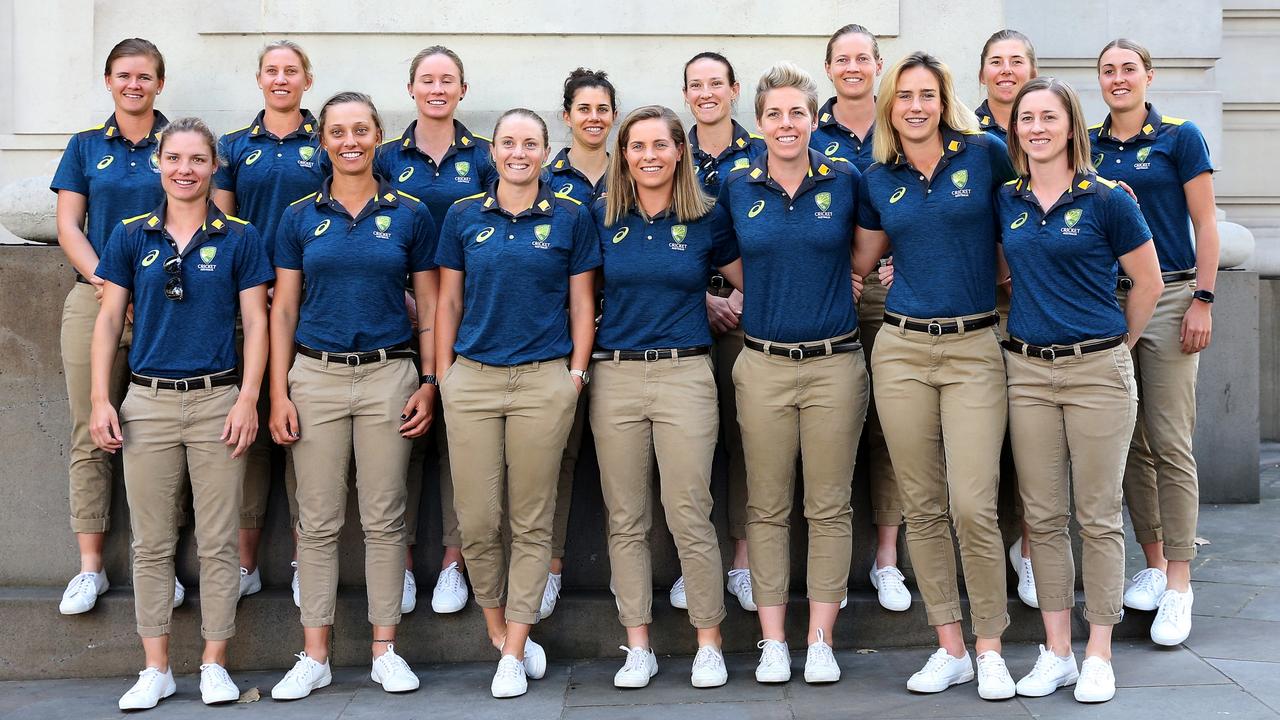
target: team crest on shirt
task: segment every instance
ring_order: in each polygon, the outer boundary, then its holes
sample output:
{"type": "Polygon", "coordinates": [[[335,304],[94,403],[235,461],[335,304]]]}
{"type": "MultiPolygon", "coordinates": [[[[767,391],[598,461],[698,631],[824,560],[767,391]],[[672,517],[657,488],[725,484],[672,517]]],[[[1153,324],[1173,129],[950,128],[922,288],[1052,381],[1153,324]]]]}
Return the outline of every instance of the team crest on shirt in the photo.
{"type": "Polygon", "coordinates": [[[685,240],[687,236],[687,226],[683,224],[672,225],[671,232],[673,242],[669,243],[669,248],[678,251],[685,251],[687,247],[685,240]]]}
{"type": "Polygon", "coordinates": [[[303,146],[298,149],[299,158],[298,163],[299,167],[307,168],[311,168],[314,166],[313,159],[316,149],[311,146],[303,146]]]}
{"type": "Polygon", "coordinates": [[[374,236],[380,239],[390,239],[391,235],[388,231],[392,223],[392,219],[388,216],[383,215],[375,217],[375,229],[374,236]]]}
{"type": "Polygon", "coordinates": [[[148,158],[150,169],[155,173],[160,173],[159,157],[158,153],[152,153],[148,158]]]}
{"type": "Polygon", "coordinates": [[[890,196],[889,201],[890,204],[895,204],[902,199],[902,198],[906,193],[907,188],[904,186],[900,186],[902,187],[897,188],[894,193],[890,196]]]}
{"type": "Polygon", "coordinates": [[[950,179],[956,189],[952,191],[953,197],[969,197],[972,189],[966,188],[968,177],[968,172],[965,168],[952,173],[950,179]]]}
{"type": "Polygon", "coordinates": [[[1149,169],[1150,165],[1148,161],[1151,150],[1151,146],[1147,146],[1139,149],[1136,154],[1136,161],[1133,166],[1135,170],[1144,170],[1149,169]]]}
{"type": "Polygon", "coordinates": [[[1064,219],[1066,227],[1060,229],[1063,235],[1075,236],[1079,234],[1079,229],[1075,227],[1081,219],[1084,211],[1080,208],[1076,208],[1067,211],[1064,215],[1064,219]]]}
{"type": "Polygon", "coordinates": [[[830,192],[821,192],[816,194],[815,201],[818,209],[815,213],[815,217],[821,219],[830,219],[833,214],[829,211],[831,204],[831,196],[830,192]]]}
{"type": "Polygon", "coordinates": [[[114,155],[106,155],[97,163],[96,168],[99,170],[104,170],[112,164],[114,160],[114,155]]]}
{"type": "Polygon", "coordinates": [[[629,227],[623,227],[614,235],[612,239],[612,243],[615,244],[620,243],[629,233],[629,227]]]}
{"type": "Polygon", "coordinates": [[[834,141],[828,144],[824,150],[824,155],[829,157],[834,156],[839,149],[839,142],[834,141]]]}
{"type": "Polygon", "coordinates": [[[406,167],[398,177],[398,183],[404,183],[409,180],[412,176],[414,172],[414,168],[411,166],[406,167]]]}
{"type": "Polygon", "coordinates": [[[253,151],[246,157],[244,162],[245,166],[252,166],[260,157],[263,152],[259,149],[253,151]]]}
{"type": "Polygon", "coordinates": [[[540,224],[534,227],[535,240],[532,242],[533,247],[540,249],[548,249],[550,244],[547,240],[551,230],[551,224],[540,224]]]}
{"type": "Polygon", "coordinates": [[[205,246],[200,248],[199,253],[200,262],[197,266],[198,270],[208,272],[216,270],[217,265],[212,263],[217,254],[217,248],[213,246],[205,246]]]}
{"type": "Polygon", "coordinates": [[[143,257],[140,263],[142,267],[147,267],[154,263],[158,258],[160,253],[159,250],[152,250],[143,257]]]}
{"type": "Polygon", "coordinates": [[[765,200],[759,200],[751,206],[747,214],[747,218],[754,218],[762,212],[765,206],[765,200]]]}
{"type": "Polygon", "coordinates": [[[472,179],[469,174],[471,167],[469,162],[465,161],[456,161],[454,167],[456,175],[455,181],[461,183],[471,183],[472,179]]]}

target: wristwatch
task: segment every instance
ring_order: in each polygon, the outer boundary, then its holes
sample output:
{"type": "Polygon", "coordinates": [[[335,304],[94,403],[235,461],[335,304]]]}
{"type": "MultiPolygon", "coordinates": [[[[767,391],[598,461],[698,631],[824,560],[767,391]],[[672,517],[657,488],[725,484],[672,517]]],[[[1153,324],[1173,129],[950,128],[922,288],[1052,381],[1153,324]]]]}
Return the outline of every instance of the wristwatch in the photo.
{"type": "Polygon", "coordinates": [[[420,384],[429,384],[434,386],[438,386],[437,376],[433,374],[424,374],[420,376],[420,384]]]}
{"type": "Polygon", "coordinates": [[[1214,303],[1215,300],[1215,296],[1213,292],[1208,290],[1195,290],[1192,295],[1193,299],[1201,301],[1210,304],[1214,303]]]}
{"type": "Polygon", "coordinates": [[[569,370],[570,375],[580,378],[584,386],[590,383],[590,379],[589,372],[585,370],[571,369],[569,370]]]}

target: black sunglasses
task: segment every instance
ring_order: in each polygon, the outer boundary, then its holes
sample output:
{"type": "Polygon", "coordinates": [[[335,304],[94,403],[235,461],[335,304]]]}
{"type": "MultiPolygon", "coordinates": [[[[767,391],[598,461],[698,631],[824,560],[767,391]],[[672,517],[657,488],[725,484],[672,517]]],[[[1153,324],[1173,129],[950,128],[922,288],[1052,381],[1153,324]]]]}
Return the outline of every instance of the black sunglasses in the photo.
{"type": "Polygon", "coordinates": [[[164,293],[167,298],[174,301],[182,301],[184,298],[184,291],[181,274],[182,260],[181,256],[175,254],[164,261],[163,266],[164,271],[170,276],[164,288],[164,293]]]}

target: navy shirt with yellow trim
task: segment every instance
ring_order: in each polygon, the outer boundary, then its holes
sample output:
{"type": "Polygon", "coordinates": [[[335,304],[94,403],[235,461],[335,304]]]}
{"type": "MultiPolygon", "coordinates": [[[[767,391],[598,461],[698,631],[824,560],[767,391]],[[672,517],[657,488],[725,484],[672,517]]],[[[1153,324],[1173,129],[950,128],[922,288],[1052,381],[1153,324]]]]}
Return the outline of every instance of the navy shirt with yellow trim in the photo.
{"type": "Polygon", "coordinates": [[[464,310],[454,349],[457,354],[487,365],[510,366],[568,356],[573,348],[569,327],[569,277],[599,268],[601,262],[595,222],[585,206],[570,198],[555,195],[548,184],[540,182],[537,198],[529,209],[512,216],[499,206],[495,187],[459,201],[447,211],[436,256],[438,266],[464,272],[464,310]]]}
{"type": "Polygon", "coordinates": [[[744,279],[742,326],[746,334],[762,340],[791,343],[817,341],[845,335],[857,328],[857,317],[851,285],[851,252],[855,225],[860,174],[850,162],[827,158],[810,148],[808,174],[792,198],[769,176],[767,153],[747,166],[732,172],[722,188],[718,202],[730,216],[742,258],[744,279]]]}
{"type": "Polygon", "coordinates": [[[278,268],[303,271],[304,291],[296,334],[297,342],[314,349],[331,352],[366,352],[400,345],[412,339],[412,331],[404,303],[405,276],[432,269],[437,238],[436,225],[425,205],[410,195],[394,189],[380,176],[378,192],[354,218],[329,193],[330,179],[324,181],[320,191],[291,204],[284,213],[278,231],[275,263],[278,268]]]}
{"type": "Polygon", "coordinates": [[[1194,123],[1178,118],[1162,115],[1148,102],[1146,122],[1137,137],[1122,140],[1110,135],[1111,118],[1089,129],[1095,168],[1107,178],[1127,183],[1137,195],[1141,210],[1152,231],[1162,271],[1170,272],[1194,269],[1196,261],[1184,184],[1203,173],[1213,171],[1207,144],[1203,135],[1194,123]]]}
{"type": "Polygon", "coordinates": [[[237,212],[252,223],[265,239],[269,257],[273,257],[276,228],[285,208],[293,201],[318,190],[324,178],[330,172],[327,154],[320,146],[317,134],[318,124],[310,111],[303,109],[298,127],[283,137],[277,137],[267,130],[264,123],[264,111],[260,111],[250,125],[222,136],[219,140],[219,154],[224,162],[215,175],[214,181],[217,188],[235,193],[237,212]]]}
{"type": "Polygon", "coordinates": [[[834,108],[837,98],[832,96],[819,110],[817,127],[811,135],[809,146],[827,157],[839,157],[851,163],[863,174],[874,161],[873,152],[874,122],[869,128],[864,138],[859,138],[856,133],[838,122],[835,117],[834,108]]]}
{"type": "Polygon", "coordinates": [[[177,254],[176,245],[164,226],[166,205],[164,201],[154,211],[117,223],[95,274],[131,292],[134,309],[133,341],[129,353],[129,365],[135,373],[151,377],[178,379],[213,374],[237,367],[235,332],[240,292],[271,281],[274,277],[262,239],[254,227],[243,220],[224,214],[210,202],[205,222],[182,250],[179,270],[184,294],[182,301],[168,299],[164,290],[172,276],[165,269],[166,260],[177,254]]]}
{"type": "Polygon", "coordinates": [[[581,171],[571,165],[567,148],[563,148],[543,169],[542,181],[548,183],[556,194],[570,197],[585,205],[589,206],[605,193],[608,173],[604,173],[594,185],[581,171]]]}
{"type": "Polygon", "coordinates": [[[885,232],[889,240],[896,274],[886,300],[886,311],[919,319],[952,318],[994,311],[996,300],[996,243],[1000,234],[995,215],[996,194],[1003,183],[1015,177],[1004,143],[988,133],[964,133],[942,127],[944,153],[928,179],[900,155],[891,164],[873,164],[862,179],[858,223],[863,228],[885,232]]]}
{"type": "Polygon", "coordinates": [[[417,120],[413,120],[400,137],[384,142],[378,149],[375,162],[375,172],[388,180],[393,187],[420,199],[426,205],[438,227],[442,225],[446,213],[452,204],[458,200],[484,190],[497,181],[497,174],[492,161],[490,141],[486,138],[473,134],[459,121],[454,121],[455,139],[438,166],[431,157],[417,147],[415,136],[417,120]]]}
{"type": "Polygon", "coordinates": [[[1034,345],[1065,345],[1123,335],[1128,325],[1115,295],[1118,259],[1150,240],[1152,235],[1136,203],[1116,184],[1091,174],[1077,174],[1068,190],[1046,212],[1033,193],[1028,177],[1005,184],[998,194],[998,209],[1004,253],[1012,272],[1014,290],[1008,328],[1012,336],[1034,345]]]}
{"type": "Polygon", "coordinates": [[[718,205],[696,220],[681,223],[672,211],[650,219],[633,210],[612,225],[606,225],[606,200],[599,200],[591,207],[599,235],[603,269],[603,310],[596,336],[596,346],[610,350],[634,350],[686,348],[712,344],[704,297],[708,275],[740,257],[728,213],[718,205]]]}
{"type": "Polygon", "coordinates": [[[52,191],[68,190],[87,197],[87,219],[85,234],[100,258],[114,229],[123,219],[147,212],[164,199],[155,150],[161,132],[168,122],[164,115],[155,110],[151,134],[135,144],[120,134],[114,113],[103,124],[81,131],[71,137],[50,185],[52,191]]]}
{"type": "Polygon", "coordinates": [[[701,150],[698,140],[697,125],[690,128],[688,135],[697,177],[705,192],[713,197],[719,194],[721,186],[732,170],[745,168],[753,161],[767,152],[763,138],[748,132],[740,123],[732,120],[733,138],[728,147],[715,157],[701,150]]]}
{"type": "Polygon", "coordinates": [[[982,103],[976,108],[975,113],[980,129],[991,134],[1007,144],[1008,140],[1008,136],[1007,129],[999,125],[990,109],[988,100],[984,99],[982,103]]]}

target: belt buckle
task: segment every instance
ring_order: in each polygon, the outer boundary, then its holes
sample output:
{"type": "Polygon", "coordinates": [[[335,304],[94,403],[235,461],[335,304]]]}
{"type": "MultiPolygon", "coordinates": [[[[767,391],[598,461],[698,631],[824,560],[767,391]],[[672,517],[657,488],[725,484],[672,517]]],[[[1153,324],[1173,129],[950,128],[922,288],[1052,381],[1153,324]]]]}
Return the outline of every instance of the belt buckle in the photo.
{"type": "Polygon", "coordinates": [[[1118,282],[1120,288],[1126,291],[1131,290],[1133,286],[1133,282],[1131,278],[1127,277],[1121,277],[1118,282]]]}
{"type": "Polygon", "coordinates": [[[188,392],[190,388],[189,381],[186,379],[174,380],[174,389],[180,392],[188,392]]]}
{"type": "Polygon", "coordinates": [[[656,349],[647,349],[643,351],[644,355],[644,360],[647,362],[654,362],[660,359],[659,356],[659,351],[656,349]]]}
{"type": "Polygon", "coordinates": [[[1057,355],[1053,348],[1049,347],[1041,347],[1038,354],[1042,360],[1051,361],[1056,361],[1057,355]]]}
{"type": "Polygon", "coordinates": [[[927,331],[930,336],[941,336],[943,333],[943,328],[941,323],[935,320],[936,321],[930,321],[927,325],[927,331]]]}
{"type": "Polygon", "coordinates": [[[711,277],[709,284],[712,289],[719,290],[726,288],[726,278],[718,274],[711,277]]]}
{"type": "Polygon", "coordinates": [[[361,365],[361,356],[357,353],[351,353],[344,356],[344,361],[347,366],[355,367],[361,365]]]}
{"type": "Polygon", "coordinates": [[[804,359],[804,350],[803,346],[793,348],[789,348],[787,356],[794,361],[799,361],[804,359]]]}

